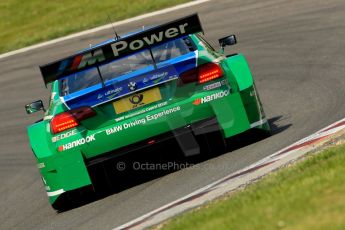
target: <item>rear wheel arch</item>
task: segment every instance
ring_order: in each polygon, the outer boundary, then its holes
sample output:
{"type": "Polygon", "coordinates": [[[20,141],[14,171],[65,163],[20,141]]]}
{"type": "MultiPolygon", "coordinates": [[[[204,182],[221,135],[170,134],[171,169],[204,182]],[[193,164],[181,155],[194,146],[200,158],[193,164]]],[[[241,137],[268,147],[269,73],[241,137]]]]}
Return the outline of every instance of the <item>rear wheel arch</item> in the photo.
{"type": "Polygon", "coordinates": [[[225,61],[228,67],[231,71],[237,82],[240,91],[244,90],[254,85],[254,80],[247,62],[243,54],[238,54],[228,57],[225,61]]]}

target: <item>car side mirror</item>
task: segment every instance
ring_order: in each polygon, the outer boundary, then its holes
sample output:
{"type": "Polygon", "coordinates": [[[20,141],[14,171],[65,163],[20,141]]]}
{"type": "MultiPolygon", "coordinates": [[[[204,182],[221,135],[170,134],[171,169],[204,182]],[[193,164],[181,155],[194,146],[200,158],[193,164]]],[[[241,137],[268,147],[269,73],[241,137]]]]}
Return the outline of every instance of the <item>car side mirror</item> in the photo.
{"type": "Polygon", "coordinates": [[[39,100],[35,101],[29,104],[25,105],[25,107],[27,114],[31,114],[39,111],[42,110],[45,112],[45,110],[42,100],[39,100]]]}
{"type": "Polygon", "coordinates": [[[224,54],[224,47],[227,46],[235,45],[237,42],[236,36],[235,35],[231,35],[229,36],[228,36],[221,38],[218,40],[221,48],[221,50],[224,54]]]}

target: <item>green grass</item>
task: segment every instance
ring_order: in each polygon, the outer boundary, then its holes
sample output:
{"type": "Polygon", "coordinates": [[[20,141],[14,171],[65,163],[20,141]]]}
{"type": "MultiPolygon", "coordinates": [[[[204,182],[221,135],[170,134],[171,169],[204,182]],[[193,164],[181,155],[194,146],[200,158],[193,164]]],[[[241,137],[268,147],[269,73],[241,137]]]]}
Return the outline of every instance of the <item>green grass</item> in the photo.
{"type": "Polygon", "coordinates": [[[20,48],[44,41],[63,36],[75,32],[80,31],[108,23],[107,13],[111,16],[112,21],[116,21],[127,18],[186,2],[191,0],[104,0],[100,1],[92,0],[64,0],[58,1],[30,0],[26,1],[20,0],[0,0],[0,53],[2,53],[20,48]]]}
{"type": "Polygon", "coordinates": [[[272,229],[345,229],[345,145],[334,147],[316,156],[312,156],[294,166],[282,170],[266,177],[262,180],[250,186],[243,191],[236,193],[225,199],[216,201],[207,206],[195,211],[190,212],[174,219],[162,228],[165,229],[244,229],[263,229],[267,230],[272,229]]]}

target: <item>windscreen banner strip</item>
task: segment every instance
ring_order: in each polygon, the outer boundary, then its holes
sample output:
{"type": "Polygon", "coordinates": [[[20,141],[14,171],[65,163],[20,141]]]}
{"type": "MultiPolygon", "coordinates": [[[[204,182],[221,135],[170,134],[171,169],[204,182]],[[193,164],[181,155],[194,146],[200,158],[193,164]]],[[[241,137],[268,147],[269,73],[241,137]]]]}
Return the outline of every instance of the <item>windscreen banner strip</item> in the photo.
{"type": "Polygon", "coordinates": [[[112,61],[147,48],[153,46],[170,41],[171,40],[191,34],[201,32],[203,31],[199,18],[197,14],[195,14],[149,29],[124,38],[121,38],[105,45],[68,57],[46,65],[40,66],[41,71],[45,85],[58,79],[71,74],[112,61]]]}

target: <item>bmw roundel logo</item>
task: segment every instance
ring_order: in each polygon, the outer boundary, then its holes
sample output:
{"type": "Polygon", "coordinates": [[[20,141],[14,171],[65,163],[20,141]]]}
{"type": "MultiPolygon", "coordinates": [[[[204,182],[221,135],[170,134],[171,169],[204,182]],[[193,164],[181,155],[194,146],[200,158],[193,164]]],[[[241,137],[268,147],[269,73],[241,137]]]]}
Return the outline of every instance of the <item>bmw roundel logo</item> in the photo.
{"type": "Polygon", "coordinates": [[[136,90],[137,88],[137,84],[134,82],[129,82],[128,85],[129,90],[132,91],[136,90]]]}

